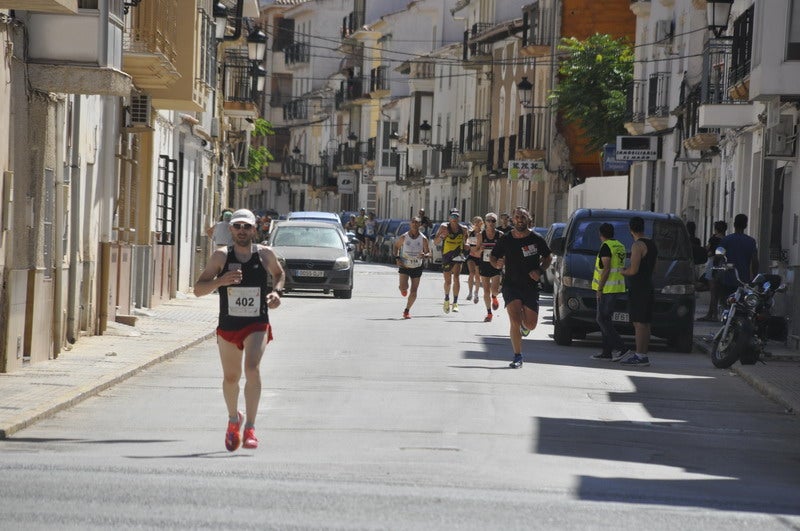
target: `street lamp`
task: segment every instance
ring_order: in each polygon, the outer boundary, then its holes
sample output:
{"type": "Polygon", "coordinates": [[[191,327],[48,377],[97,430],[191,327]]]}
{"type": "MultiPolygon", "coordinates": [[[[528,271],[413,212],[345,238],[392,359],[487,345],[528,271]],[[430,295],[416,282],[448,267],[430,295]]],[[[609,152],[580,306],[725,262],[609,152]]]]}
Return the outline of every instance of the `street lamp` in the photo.
{"type": "Polygon", "coordinates": [[[517,85],[519,95],[520,103],[524,108],[531,108],[533,105],[532,97],[533,85],[528,79],[527,76],[523,76],[521,81],[517,85]]]}
{"type": "Polygon", "coordinates": [[[396,153],[398,145],[399,141],[399,135],[396,130],[389,134],[390,146],[391,150],[396,153]]]}
{"type": "Polygon", "coordinates": [[[263,92],[265,87],[265,83],[267,71],[258,63],[254,61],[252,68],[252,74],[255,84],[255,88],[257,92],[263,92]]]}
{"type": "Polygon", "coordinates": [[[734,0],[707,0],[706,8],[707,12],[707,19],[708,29],[712,31],[715,37],[720,38],[727,27],[732,5],[734,0]]]}
{"type": "Polygon", "coordinates": [[[223,3],[218,1],[214,4],[213,11],[213,16],[215,21],[216,29],[215,35],[217,40],[223,40],[226,32],[228,19],[228,8],[223,3]]]}
{"type": "Polygon", "coordinates": [[[351,149],[354,149],[357,145],[358,141],[358,137],[355,133],[355,132],[351,131],[347,136],[348,144],[351,149]]]}
{"type": "Polygon", "coordinates": [[[422,144],[429,145],[431,141],[431,133],[432,127],[427,120],[423,120],[423,123],[419,125],[420,137],[420,141],[422,144]]]}
{"type": "Polygon", "coordinates": [[[249,34],[247,38],[248,48],[248,56],[250,60],[257,61],[261,61],[264,59],[267,42],[267,36],[262,30],[256,27],[249,34]]]}

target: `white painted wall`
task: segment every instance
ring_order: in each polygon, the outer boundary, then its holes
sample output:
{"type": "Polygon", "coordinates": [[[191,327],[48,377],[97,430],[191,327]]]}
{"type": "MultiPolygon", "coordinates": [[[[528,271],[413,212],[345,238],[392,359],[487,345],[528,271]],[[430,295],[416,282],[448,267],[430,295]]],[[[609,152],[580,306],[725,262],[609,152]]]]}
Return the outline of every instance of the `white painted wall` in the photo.
{"type": "Polygon", "coordinates": [[[627,208],[628,175],[587,178],[585,182],[570,189],[568,196],[568,215],[580,208],[627,208]]]}

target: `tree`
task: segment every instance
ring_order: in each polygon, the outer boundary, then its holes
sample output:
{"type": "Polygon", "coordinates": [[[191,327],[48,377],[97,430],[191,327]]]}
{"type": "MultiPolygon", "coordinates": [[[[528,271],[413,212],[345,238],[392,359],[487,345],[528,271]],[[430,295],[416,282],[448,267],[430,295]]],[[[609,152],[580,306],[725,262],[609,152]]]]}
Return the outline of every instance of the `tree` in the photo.
{"type": "Polygon", "coordinates": [[[550,95],[557,109],[566,120],[584,129],[588,150],[601,151],[604,144],[615,142],[616,135],[625,133],[624,125],[627,89],[633,78],[633,49],[625,38],[616,39],[608,34],[596,34],[583,41],[573,38],[564,38],[558,49],[566,54],[559,66],[559,83],[550,95]]]}
{"type": "MultiPolygon", "coordinates": [[[[248,170],[237,175],[237,184],[241,187],[247,183],[260,181],[262,175],[262,171],[268,167],[270,162],[274,161],[274,157],[270,151],[264,144],[259,145],[251,145],[249,149],[248,166],[248,170]]],[[[265,119],[257,118],[254,123],[254,129],[250,136],[260,138],[273,135],[275,134],[271,123],[265,119]]]]}

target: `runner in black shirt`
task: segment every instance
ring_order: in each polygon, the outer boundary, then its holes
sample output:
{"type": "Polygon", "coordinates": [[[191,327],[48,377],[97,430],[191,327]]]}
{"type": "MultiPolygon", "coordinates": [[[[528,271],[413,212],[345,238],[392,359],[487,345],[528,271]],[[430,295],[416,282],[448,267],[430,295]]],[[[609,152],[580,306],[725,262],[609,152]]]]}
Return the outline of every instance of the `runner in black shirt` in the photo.
{"type": "Polygon", "coordinates": [[[538,300],[539,294],[538,283],[545,269],[550,265],[551,259],[550,250],[544,240],[529,228],[532,219],[530,213],[522,207],[517,207],[513,214],[513,227],[511,231],[500,238],[492,251],[490,260],[491,266],[499,269],[505,267],[502,286],[502,292],[510,323],[510,337],[515,356],[509,367],[518,368],[522,366],[521,339],[537,326],[539,307],[538,300]]]}

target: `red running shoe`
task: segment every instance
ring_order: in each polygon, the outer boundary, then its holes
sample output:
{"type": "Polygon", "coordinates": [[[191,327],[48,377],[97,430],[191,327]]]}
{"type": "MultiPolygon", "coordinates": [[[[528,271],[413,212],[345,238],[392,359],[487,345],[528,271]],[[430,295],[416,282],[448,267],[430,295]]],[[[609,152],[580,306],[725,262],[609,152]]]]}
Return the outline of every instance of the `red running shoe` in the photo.
{"type": "Polygon", "coordinates": [[[484,322],[491,322],[493,317],[493,314],[487,314],[485,318],[484,317],[484,322]]]}
{"type": "Polygon", "coordinates": [[[243,418],[243,414],[238,411],[238,422],[233,422],[229,420],[225,438],[225,445],[228,451],[232,452],[238,449],[241,443],[240,431],[243,418]]]}
{"type": "Polygon", "coordinates": [[[255,434],[254,427],[248,427],[244,429],[243,442],[243,448],[250,449],[254,449],[258,448],[259,442],[255,434]]]}
{"type": "Polygon", "coordinates": [[[403,314],[403,318],[405,319],[409,319],[411,318],[409,310],[404,310],[403,314]]]}
{"type": "Polygon", "coordinates": [[[499,304],[498,300],[496,296],[493,296],[492,299],[492,309],[494,310],[498,310],[499,306],[499,304]]]}

